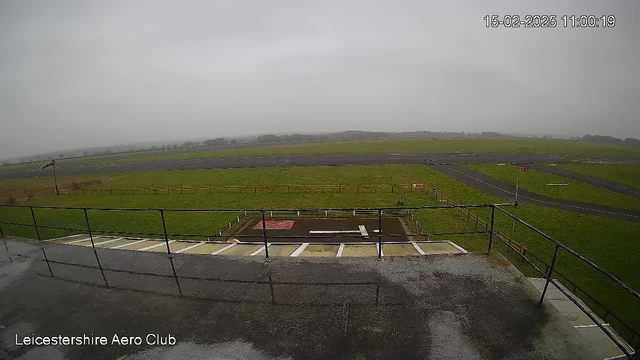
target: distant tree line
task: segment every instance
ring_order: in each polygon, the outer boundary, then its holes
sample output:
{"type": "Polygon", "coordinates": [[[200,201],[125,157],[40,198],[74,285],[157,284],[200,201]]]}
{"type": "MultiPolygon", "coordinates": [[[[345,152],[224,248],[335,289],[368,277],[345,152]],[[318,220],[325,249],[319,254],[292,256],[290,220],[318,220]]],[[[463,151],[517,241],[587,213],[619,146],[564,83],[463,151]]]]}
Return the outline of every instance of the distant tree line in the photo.
{"type": "Polygon", "coordinates": [[[610,136],[594,135],[586,135],[581,138],[581,140],[586,142],[601,143],[615,144],[622,145],[640,145],[640,140],[635,138],[628,138],[622,139],[610,136]]]}

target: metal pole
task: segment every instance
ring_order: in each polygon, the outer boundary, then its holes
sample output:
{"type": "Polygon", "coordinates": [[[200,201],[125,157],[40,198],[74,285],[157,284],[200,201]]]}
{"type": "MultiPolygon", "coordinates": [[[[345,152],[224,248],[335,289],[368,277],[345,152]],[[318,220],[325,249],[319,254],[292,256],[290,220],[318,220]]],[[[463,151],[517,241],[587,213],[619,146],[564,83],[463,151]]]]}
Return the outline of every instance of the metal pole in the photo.
{"type": "Polygon", "coordinates": [[[166,224],[164,214],[164,210],[162,209],[158,211],[160,211],[162,222],[164,235],[167,251],[168,255],[171,255],[170,246],[169,246],[167,230],[166,229],[166,224]]]}
{"type": "MultiPolygon", "coordinates": [[[[517,203],[518,199],[519,180],[519,175],[517,175],[516,179],[515,198],[515,203],[517,203]]],[[[512,227],[512,235],[515,231],[515,218],[513,218],[512,227]]],[[[514,210],[514,216],[515,216],[517,211],[517,207],[515,207],[514,210]]]]}
{"type": "Polygon", "coordinates": [[[59,195],[59,190],[58,188],[56,175],[55,170],[55,162],[52,167],[53,171],[54,181],[56,193],[56,195],[59,195]]]}
{"type": "Polygon", "coordinates": [[[538,305],[541,306],[547,290],[550,280],[551,280],[555,264],[557,259],[559,247],[559,246],[556,242],[556,244],[552,261],[548,271],[544,288],[541,296],[538,305]]]}
{"type": "Polygon", "coordinates": [[[91,229],[89,220],[86,207],[83,209],[87,227],[88,233],[89,235],[93,250],[95,256],[104,281],[106,286],[109,287],[108,283],[105,276],[103,269],[100,262],[94,242],[91,229]]]}
{"type": "Polygon", "coordinates": [[[263,231],[263,235],[265,251],[265,255],[267,260],[269,259],[268,246],[267,233],[266,229],[265,212],[264,210],[261,210],[262,221],[263,231]]]}
{"type": "Polygon", "coordinates": [[[36,231],[38,240],[41,241],[41,237],[39,231],[35,216],[34,212],[33,207],[30,206],[30,209],[34,226],[36,231]]]}
{"type": "Polygon", "coordinates": [[[487,254],[489,254],[491,249],[494,231],[494,227],[495,211],[495,205],[492,205],[491,208],[492,208],[491,217],[491,230],[490,234],[488,247],[487,254]]]}
{"type": "Polygon", "coordinates": [[[50,264],[48,260],[48,258],[44,249],[44,247],[41,247],[42,252],[46,263],[47,263],[48,268],[50,272],[51,277],[56,277],[53,274],[50,264]]]}
{"type": "Polygon", "coordinates": [[[381,242],[382,236],[382,209],[378,209],[379,216],[378,223],[378,258],[380,261],[382,254],[382,240],[381,242]]]}

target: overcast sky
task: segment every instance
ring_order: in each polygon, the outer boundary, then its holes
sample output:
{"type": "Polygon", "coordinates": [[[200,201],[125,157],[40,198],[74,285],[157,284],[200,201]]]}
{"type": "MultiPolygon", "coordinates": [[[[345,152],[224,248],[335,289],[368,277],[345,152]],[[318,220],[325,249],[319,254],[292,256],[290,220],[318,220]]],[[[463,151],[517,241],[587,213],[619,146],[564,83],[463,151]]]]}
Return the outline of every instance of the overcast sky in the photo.
{"type": "Polygon", "coordinates": [[[73,148],[145,141],[285,132],[339,131],[352,129],[398,131],[490,131],[570,135],[598,134],[640,138],[640,21],[640,1],[616,1],[470,1],[271,1],[162,1],[114,1],[18,0],[0,2],[0,158],[73,148]],[[485,28],[486,14],[557,14],[559,25],[554,29],[529,29],[485,28]],[[565,14],[615,15],[617,20],[614,29],[564,29],[560,17],[565,14]]]}

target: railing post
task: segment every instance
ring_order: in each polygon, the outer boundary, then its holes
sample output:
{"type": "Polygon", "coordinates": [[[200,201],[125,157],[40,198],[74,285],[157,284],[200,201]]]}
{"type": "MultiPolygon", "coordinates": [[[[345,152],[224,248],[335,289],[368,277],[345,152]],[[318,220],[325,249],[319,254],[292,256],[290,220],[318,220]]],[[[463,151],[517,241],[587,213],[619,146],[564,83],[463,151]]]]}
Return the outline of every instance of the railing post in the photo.
{"type": "Polygon", "coordinates": [[[41,237],[39,231],[35,216],[34,211],[32,206],[30,206],[30,209],[34,226],[36,231],[38,240],[41,241],[41,237]]]}
{"type": "Polygon", "coordinates": [[[491,208],[492,209],[491,216],[491,230],[490,234],[488,247],[487,254],[489,254],[491,249],[494,232],[494,228],[495,210],[495,205],[492,205],[491,208]]]}
{"type": "Polygon", "coordinates": [[[551,280],[553,272],[557,258],[559,249],[559,246],[556,242],[556,244],[552,261],[548,271],[544,288],[538,304],[540,307],[542,304],[544,299],[549,283],[551,280]]]}
{"type": "Polygon", "coordinates": [[[382,240],[381,242],[382,236],[382,209],[378,209],[378,258],[380,261],[382,254],[382,240]]]}
{"type": "Polygon", "coordinates": [[[168,255],[171,255],[170,246],[169,246],[167,230],[166,229],[166,224],[164,214],[164,210],[162,209],[158,210],[160,211],[162,222],[164,236],[167,250],[168,255]]]}
{"type": "Polygon", "coordinates": [[[265,211],[263,210],[261,210],[262,221],[263,231],[263,235],[265,251],[265,255],[267,260],[269,260],[267,233],[266,228],[265,211]]]}
{"type": "Polygon", "coordinates": [[[104,281],[106,286],[109,287],[108,283],[105,276],[103,269],[100,262],[94,242],[91,229],[89,220],[86,207],[83,209],[87,227],[88,233],[89,235],[93,250],[95,256],[104,281]]]}

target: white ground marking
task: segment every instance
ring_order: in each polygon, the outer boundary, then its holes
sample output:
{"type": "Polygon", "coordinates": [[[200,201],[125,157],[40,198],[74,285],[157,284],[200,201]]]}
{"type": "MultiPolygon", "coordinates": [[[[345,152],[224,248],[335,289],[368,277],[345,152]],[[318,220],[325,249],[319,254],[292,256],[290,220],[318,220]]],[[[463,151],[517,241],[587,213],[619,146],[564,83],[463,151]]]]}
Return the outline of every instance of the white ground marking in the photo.
{"type": "Polygon", "coordinates": [[[362,234],[363,238],[369,238],[369,236],[367,232],[366,227],[363,225],[359,225],[360,233],[362,234]]]}
{"type": "Polygon", "coordinates": [[[469,252],[467,251],[458,245],[450,241],[447,241],[448,243],[460,251],[465,254],[469,252]]]}
{"type": "MultiPolygon", "coordinates": [[[[574,328],[587,328],[598,327],[598,325],[596,324],[589,324],[587,325],[575,325],[574,328]]],[[[610,325],[608,324],[602,324],[600,325],[606,326],[610,325]]]]}
{"type": "Polygon", "coordinates": [[[294,251],[290,256],[291,257],[298,257],[309,245],[309,243],[304,243],[294,251]]]}
{"type": "Polygon", "coordinates": [[[378,252],[379,252],[381,256],[384,256],[384,254],[382,250],[381,248],[380,250],[380,245],[376,243],[376,248],[378,252]]]}
{"type": "Polygon", "coordinates": [[[147,240],[143,239],[141,240],[135,241],[133,242],[120,245],[113,247],[109,248],[112,249],[117,249],[131,245],[137,244],[143,242],[147,240]]]}
{"type": "MultiPolygon", "coordinates": [[[[261,247],[257,250],[250,254],[249,256],[254,256],[262,252],[263,250],[264,252],[265,247],[263,246],[261,247]]],[[[271,245],[271,243],[269,243],[268,242],[267,247],[270,247],[271,245]]]]}
{"type": "Polygon", "coordinates": [[[347,233],[361,233],[361,231],[359,230],[337,230],[335,231],[309,231],[309,233],[314,234],[328,234],[347,233]]]}
{"type": "Polygon", "coordinates": [[[98,245],[110,243],[120,240],[124,239],[122,238],[115,238],[115,239],[99,242],[94,242],[95,245],[98,245]]]}
{"type": "Polygon", "coordinates": [[[337,251],[336,257],[342,257],[343,252],[344,250],[345,244],[343,243],[341,243],[339,247],[338,252],[337,251]]]}
{"type": "Polygon", "coordinates": [[[52,239],[46,240],[44,241],[56,241],[64,243],[67,243],[63,241],[65,240],[70,240],[77,237],[82,236],[88,236],[85,234],[74,234],[76,235],[72,235],[59,238],[52,239]]]}
{"type": "MultiPolygon", "coordinates": [[[[153,245],[140,249],[136,250],[138,251],[146,251],[155,248],[165,245],[166,245],[166,242],[161,242],[158,244],[153,245]]],[[[174,242],[175,242],[175,240],[171,240],[167,242],[170,244],[174,242]]]]}
{"type": "Polygon", "coordinates": [[[415,243],[417,242],[411,242],[414,247],[419,254],[421,255],[425,255],[424,251],[415,243]]]}
{"type": "Polygon", "coordinates": [[[239,243],[232,243],[210,254],[213,255],[217,255],[228,249],[237,245],[239,243]]]}
{"type": "Polygon", "coordinates": [[[205,242],[200,242],[196,244],[176,251],[176,253],[181,253],[194,248],[199,246],[205,244],[205,242]]]}
{"type": "Polygon", "coordinates": [[[90,238],[88,237],[85,239],[76,240],[68,242],[64,242],[64,244],[73,244],[78,243],[84,241],[90,241],[90,238]]]}

